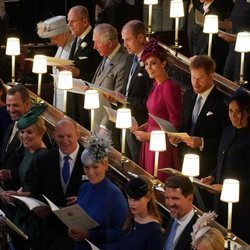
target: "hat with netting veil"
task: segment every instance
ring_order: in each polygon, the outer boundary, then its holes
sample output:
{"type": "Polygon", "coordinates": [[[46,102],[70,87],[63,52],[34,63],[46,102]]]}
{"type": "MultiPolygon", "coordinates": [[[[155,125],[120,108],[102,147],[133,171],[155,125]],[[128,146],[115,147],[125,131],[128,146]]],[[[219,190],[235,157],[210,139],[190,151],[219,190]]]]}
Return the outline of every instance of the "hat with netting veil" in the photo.
{"type": "Polygon", "coordinates": [[[101,134],[94,133],[91,137],[92,138],[87,139],[84,143],[85,150],[83,151],[81,156],[81,160],[84,165],[92,165],[98,162],[101,162],[106,158],[108,153],[111,148],[112,141],[109,133],[105,133],[101,134]]]}

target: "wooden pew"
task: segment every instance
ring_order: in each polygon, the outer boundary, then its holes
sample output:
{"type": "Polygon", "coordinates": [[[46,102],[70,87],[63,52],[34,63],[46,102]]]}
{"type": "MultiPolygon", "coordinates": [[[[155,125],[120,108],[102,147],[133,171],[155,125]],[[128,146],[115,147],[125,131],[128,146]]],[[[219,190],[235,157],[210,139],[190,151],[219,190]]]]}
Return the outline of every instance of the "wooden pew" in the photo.
{"type": "MultiPolygon", "coordinates": [[[[130,160],[124,164],[121,163],[121,153],[114,149],[112,149],[108,155],[109,161],[109,168],[108,175],[111,180],[123,190],[127,182],[131,177],[130,173],[138,175],[145,175],[152,179],[155,183],[155,187],[159,188],[163,188],[164,184],[158,180],[154,180],[154,177],[145,171],[136,164],[130,160]]],[[[168,61],[172,68],[179,71],[190,79],[189,62],[188,58],[180,54],[175,55],[176,53],[167,46],[163,44],[160,44],[169,51],[168,61]]],[[[49,108],[43,113],[42,117],[44,118],[48,131],[52,134],[54,130],[54,127],[57,121],[61,119],[64,115],[63,113],[51,105],[47,103],[49,108]]],[[[236,83],[232,82],[225,78],[215,73],[213,79],[215,84],[225,95],[229,95],[239,87],[236,83]]],[[[157,189],[155,191],[158,204],[161,212],[165,221],[169,219],[169,212],[165,206],[164,193],[157,189]]],[[[80,141],[78,142],[83,143],[84,139],[90,136],[90,132],[78,124],[78,129],[81,135],[80,141]]],[[[234,242],[239,246],[248,246],[248,244],[233,234],[234,242]]],[[[215,221],[212,225],[217,228],[226,236],[227,230],[215,221]]],[[[31,98],[35,102],[38,98],[34,93],[30,92],[31,98]]],[[[202,214],[202,211],[195,207],[198,214],[202,214]]],[[[184,85],[186,84],[179,81],[179,83],[184,85]]]]}

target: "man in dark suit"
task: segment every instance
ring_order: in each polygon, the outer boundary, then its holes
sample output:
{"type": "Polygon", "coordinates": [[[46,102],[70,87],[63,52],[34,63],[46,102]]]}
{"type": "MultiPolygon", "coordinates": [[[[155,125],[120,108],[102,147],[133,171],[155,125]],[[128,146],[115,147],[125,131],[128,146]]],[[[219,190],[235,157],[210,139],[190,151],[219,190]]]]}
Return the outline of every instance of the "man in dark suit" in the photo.
{"type": "MultiPolygon", "coordinates": [[[[114,91],[118,92],[122,92],[123,85],[124,81],[124,71],[126,60],[128,55],[124,49],[120,44],[118,40],[118,34],[116,29],[111,25],[106,23],[97,25],[94,29],[93,35],[94,47],[103,58],[103,59],[96,71],[92,81],[96,85],[114,91]]],[[[107,114],[103,106],[112,107],[109,101],[100,94],[100,108],[96,110],[95,121],[95,130],[102,132],[103,131],[109,129],[112,133],[112,138],[114,147],[119,150],[120,148],[119,137],[119,130],[115,128],[115,124],[110,122],[108,118],[107,114]]]]}
{"type": "MultiPolygon", "coordinates": [[[[82,181],[83,167],[81,161],[81,154],[84,148],[78,144],[79,135],[76,123],[72,120],[68,118],[64,118],[58,122],[55,127],[55,138],[58,148],[54,148],[43,155],[35,159],[33,166],[33,173],[31,187],[31,196],[32,196],[41,200],[43,194],[59,207],[63,207],[74,204],[76,201],[78,191],[82,181]]],[[[40,207],[34,211],[36,215],[44,219],[42,229],[44,239],[43,240],[44,244],[42,249],[72,249],[73,243],[67,235],[67,228],[48,208],[40,207]]]]}
{"type": "MultiPolygon", "coordinates": [[[[75,66],[69,66],[61,68],[63,69],[72,71],[73,77],[83,79],[90,82],[94,75],[96,69],[99,64],[101,59],[97,52],[93,48],[92,33],[92,29],[90,25],[88,9],[83,6],[75,6],[70,9],[67,16],[69,28],[70,28],[71,32],[75,37],[70,53],[69,58],[70,59],[75,61],[75,66]]],[[[82,125],[89,130],[89,123],[88,112],[83,109],[84,103],[84,97],[82,94],[78,94],[68,93],[68,101],[67,114],[76,121],[82,125]]]]}
{"type": "Polygon", "coordinates": [[[181,175],[178,175],[168,178],[165,184],[165,203],[170,212],[171,218],[168,224],[166,234],[166,241],[163,250],[191,250],[191,232],[193,231],[193,227],[198,217],[195,213],[193,207],[193,185],[189,178],[185,176],[181,175]]]}
{"type": "MultiPolygon", "coordinates": [[[[131,108],[132,114],[137,121],[139,126],[147,122],[148,114],[146,103],[150,90],[152,86],[152,79],[150,79],[147,72],[144,67],[143,63],[140,63],[140,57],[142,53],[144,44],[146,43],[146,29],[144,25],[141,21],[137,20],[132,20],[125,24],[122,30],[122,38],[124,42],[124,46],[127,50],[130,55],[127,59],[125,67],[124,76],[124,82],[122,91],[126,98],[129,103],[129,108],[131,108]]],[[[126,155],[138,164],[139,161],[140,149],[141,143],[137,140],[133,134],[128,132],[126,138],[126,155]]]]}
{"type": "Polygon", "coordinates": [[[0,181],[3,187],[8,190],[16,190],[20,187],[19,170],[19,166],[23,158],[24,147],[22,146],[18,137],[18,130],[16,126],[18,119],[28,111],[30,107],[29,94],[27,90],[24,86],[20,85],[16,85],[7,91],[6,102],[7,110],[12,120],[12,122],[7,130],[3,143],[1,151],[0,176],[0,181]]]}
{"type": "MultiPolygon", "coordinates": [[[[194,88],[186,91],[183,98],[183,106],[184,108],[182,116],[181,132],[187,132],[190,136],[190,138],[183,141],[174,137],[170,137],[171,144],[178,144],[178,150],[182,161],[185,154],[188,153],[193,153],[199,155],[200,161],[200,177],[204,177],[209,175],[217,164],[217,153],[220,140],[223,130],[229,122],[228,116],[223,94],[213,85],[213,74],[215,70],[215,62],[210,57],[201,55],[195,57],[191,62],[190,66],[192,87],[194,88]]],[[[205,205],[212,209],[212,196],[211,198],[207,192],[202,192],[206,199],[205,205]]],[[[201,202],[199,205],[203,205],[201,202]]],[[[207,209],[204,206],[203,209],[207,209]]]]}
{"type": "MultiPolygon", "coordinates": [[[[227,108],[224,102],[225,96],[213,85],[213,74],[215,70],[215,62],[210,57],[201,55],[195,57],[191,62],[190,66],[192,87],[194,88],[186,91],[183,98],[183,109],[181,129],[180,131],[187,132],[190,136],[190,138],[177,145],[181,152],[182,160],[185,153],[194,153],[199,155],[200,159],[200,177],[208,176],[212,171],[216,165],[217,159],[217,153],[221,135],[224,128],[229,122],[227,112],[227,108]]],[[[172,143],[177,144],[182,141],[174,137],[169,137],[172,143]]]]}

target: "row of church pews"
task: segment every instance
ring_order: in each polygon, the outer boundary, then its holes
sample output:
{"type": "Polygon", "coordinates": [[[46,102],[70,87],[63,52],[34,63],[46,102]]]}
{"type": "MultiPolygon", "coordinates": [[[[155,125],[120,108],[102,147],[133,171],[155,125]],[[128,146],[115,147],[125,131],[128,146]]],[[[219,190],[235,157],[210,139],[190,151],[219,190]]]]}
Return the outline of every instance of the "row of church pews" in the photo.
{"type": "MultiPolygon", "coordinates": [[[[129,160],[123,164],[121,162],[121,153],[114,149],[112,149],[108,156],[109,158],[109,166],[108,175],[111,180],[118,186],[123,190],[127,182],[133,174],[140,175],[145,175],[151,178],[155,184],[156,190],[155,190],[157,199],[161,212],[163,216],[164,226],[169,218],[170,216],[168,211],[165,206],[164,197],[164,192],[160,190],[164,187],[163,183],[157,180],[153,180],[155,178],[145,171],[136,164],[129,160]]],[[[181,84],[183,91],[190,85],[189,59],[181,54],[177,53],[167,46],[163,44],[160,44],[169,51],[169,55],[168,59],[170,71],[170,75],[175,77],[175,80],[181,84]]],[[[57,121],[61,119],[64,115],[63,113],[48,103],[48,108],[42,115],[44,119],[49,133],[53,136],[54,127],[57,121]]],[[[226,95],[229,95],[239,87],[236,83],[232,82],[225,78],[215,73],[214,78],[214,82],[219,89],[226,95]]],[[[239,238],[233,234],[234,243],[233,241],[231,245],[232,249],[238,249],[240,246],[245,247],[249,245],[239,238]],[[234,244],[237,248],[232,248],[234,244]]],[[[89,137],[91,135],[90,132],[83,127],[78,124],[78,128],[81,135],[80,143],[83,143],[84,139],[89,137]]],[[[215,221],[213,225],[217,228],[226,236],[227,230],[215,221]]],[[[31,99],[34,103],[39,99],[34,93],[30,91],[31,99]]],[[[198,214],[202,214],[202,211],[195,207],[198,214]]]]}

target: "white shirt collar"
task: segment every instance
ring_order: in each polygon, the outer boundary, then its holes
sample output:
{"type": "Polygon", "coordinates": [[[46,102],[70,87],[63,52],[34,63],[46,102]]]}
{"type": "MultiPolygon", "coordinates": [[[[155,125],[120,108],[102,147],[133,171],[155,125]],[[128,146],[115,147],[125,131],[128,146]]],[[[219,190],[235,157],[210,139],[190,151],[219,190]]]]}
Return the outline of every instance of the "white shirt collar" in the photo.
{"type": "Polygon", "coordinates": [[[78,37],[82,40],[83,40],[91,30],[93,28],[89,25],[85,31],[78,37]]]}
{"type": "Polygon", "coordinates": [[[200,94],[199,94],[202,98],[202,99],[204,103],[210,93],[214,87],[214,85],[211,86],[211,87],[204,92],[200,94]]]}
{"type": "Polygon", "coordinates": [[[203,6],[204,12],[205,14],[209,12],[209,8],[211,4],[212,4],[214,0],[208,3],[204,3],[203,6]]]}
{"type": "MultiPolygon", "coordinates": [[[[71,159],[71,160],[75,161],[79,150],[79,145],[77,141],[77,146],[75,150],[76,151],[74,151],[70,154],[69,155],[71,159]]],[[[60,149],[59,147],[60,162],[61,161],[65,160],[64,159],[64,155],[65,156],[68,154],[64,154],[60,149]]]]}
{"type": "Polygon", "coordinates": [[[117,53],[121,46],[119,43],[116,47],[108,57],[108,58],[110,62],[116,53],[117,53]]]}

